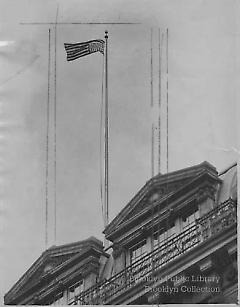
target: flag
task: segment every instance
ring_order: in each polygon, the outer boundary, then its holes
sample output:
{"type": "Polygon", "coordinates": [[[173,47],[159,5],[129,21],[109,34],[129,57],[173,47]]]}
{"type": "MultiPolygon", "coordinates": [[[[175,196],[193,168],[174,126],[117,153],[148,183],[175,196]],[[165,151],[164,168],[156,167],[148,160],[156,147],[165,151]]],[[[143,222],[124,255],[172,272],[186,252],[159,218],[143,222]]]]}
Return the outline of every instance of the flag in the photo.
{"type": "Polygon", "coordinates": [[[67,61],[72,61],[79,58],[90,54],[96,52],[102,52],[100,53],[104,54],[104,41],[99,39],[95,40],[93,40],[85,42],[79,43],[66,43],[64,44],[67,55],[67,61]]]}

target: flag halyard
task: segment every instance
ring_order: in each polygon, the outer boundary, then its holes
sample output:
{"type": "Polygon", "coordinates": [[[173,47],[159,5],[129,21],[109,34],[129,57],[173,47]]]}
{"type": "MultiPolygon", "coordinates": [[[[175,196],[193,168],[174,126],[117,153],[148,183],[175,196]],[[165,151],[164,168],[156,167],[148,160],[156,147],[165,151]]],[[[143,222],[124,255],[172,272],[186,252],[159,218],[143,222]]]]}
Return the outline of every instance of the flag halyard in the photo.
{"type": "Polygon", "coordinates": [[[67,55],[67,61],[72,61],[84,56],[88,55],[92,53],[99,52],[103,54],[104,54],[104,41],[100,39],[96,39],[98,40],[93,40],[85,42],[79,43],[66,43],[64,44],[67,55]]]}

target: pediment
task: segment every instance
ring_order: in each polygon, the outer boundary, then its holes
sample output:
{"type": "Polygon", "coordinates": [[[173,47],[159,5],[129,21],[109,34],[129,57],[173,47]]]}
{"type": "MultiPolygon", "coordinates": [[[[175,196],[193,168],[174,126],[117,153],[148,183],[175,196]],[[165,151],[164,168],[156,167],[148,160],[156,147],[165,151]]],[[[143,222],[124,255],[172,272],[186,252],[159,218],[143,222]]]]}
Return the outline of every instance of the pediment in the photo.
{"type": "Polygon", "coordinates": [[[142,212],[146,210],[148,210],[156,203],[160,201],[173,193],[188,183],[192,179],[186,179],[180,181],[169,184],[153,185],[142,199],[132,207],[128,214],[120,221],[119,222],[118,226],[123,223],[133,218],[142,212]]]}
{"type": "Polygon", "coordinates": [[[31,267],[23,276],[19,281],[18,284],[14,290],[18,294],[16,295],[20,295],[25,292],[42,279],[47,276],[47,274],[61,265],[72,257],[73,257],[77,254],[76,253],[72,253],[67,255],[50,255],[45,252],[45,254],[43,253],[38,259],[31,267]]]}
{"type": "Polygon", "coordinates": [[[217,178],[218,176],[216,168],[207,162],[203,162],[203,163],[187,168],[176,171],[166,174],[159,174],[151,179],[145,184],[122,210],[115,218],[106,228],[104,232],[107,238],[111,241],[111,234],[117,230],[120,227],[127,224],[129,221],[133,219],[142,212],[151,208],[154,203],[160,201],[174,193],[183,187],[186,187],[189,183],[202,174],[207,173],[211,176],[217,178]]]}
{"type": "Polygon", "coordinates": [[[68,267],[69,267],[68,263],[72,262],[76,262],[79,256],[81,257],[85,253],[91,252],[101,253],[103,249],[103,243],[94,237],[88,238],[88,239],[63,245],[53,246],[42,253],[42,254],[32,265],[7,293],[4,298],[6,304],[9,304],[9,302],[16,302],[16,299],[26,294],[28,290],[32,294],[32,289],[39,281],[43,284],[49,283],[54,277],[55,272],[59,270],[63,271],[68,267]]]}

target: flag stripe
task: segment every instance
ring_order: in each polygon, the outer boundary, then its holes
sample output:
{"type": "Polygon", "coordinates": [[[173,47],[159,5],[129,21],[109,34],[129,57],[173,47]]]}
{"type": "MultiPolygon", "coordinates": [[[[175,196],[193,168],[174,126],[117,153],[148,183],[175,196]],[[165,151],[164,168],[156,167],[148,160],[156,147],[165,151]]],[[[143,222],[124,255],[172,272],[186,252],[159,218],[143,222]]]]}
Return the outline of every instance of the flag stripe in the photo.
{"type": "Polygon", "coordinates": [[[85,47],[77,47],[79,48],[75,47],[70,49],[66,49],[67,52],[72,52],[76,50],[81,50],[88,49],[88,46],[83,46],[85,47]]]}
{"type": "Polygon", "coordinates": [[[77,53],[81,53],[82,52],[83,53],[87,51],[88,52],[89,52],[89,48],[85,48],[85,49],[78,50],[78,49],[72,51],[68,51],[67,54],[69,55],[73,55],[77,53]]]}
{"type": "Polygon", "coordinates": [[[91,41],[79,43],[66,43],[64,44],[67,55],[67,61],[71,61],[76,59],[87,55],[92,53],[99,52],[103,54],[104,54],[104,41],[102,40],[91,40],[91,41]]]}
{"type": "Polygon", "coordinates": [[[86,50],[82,51],[78,51],[67,55],[70,57],[73,57],[77,55],[81,56],[83,54],[88,54],[89,52],[89,50],[86,50]]]}
{"type": "Polygon", "coordinates": [[[82,51],[73,53],[74,54],[69,54],[68,53],[67,58],[71,58],[78,59],[76,58],[84,56],[90,53],[89,50],[87,50],[83,52],[82,51]]]}
{"type": "Polygon", "coordinates": [[[86,51],[75,52],[72,54],[68,54],[67,57],[70,58],[75,58],[80,57],[86,55],[90,53],[89,50],[84,50],[86,51]]]}
{"type": "Polygon", "coordinates": [[[69,52],[76,50],[80,50],[87,49],[90,47],[87,45],[85,46],[78,47],[70,48],[65,49],[69,52]]]}
{"type": "MultiPolygon", "coordinates": [[[[88,43],[90,44],[78,44],[66,45],[65,43],[65,49],[68,50],[72,50],[76,49],[89,47],[92,43],[88,43]]],[[[102,43],[98,42],[95,43],[100,45],[100,44],[104,45],[102,43]]]]}
{"type": "Polygon", "coordinates": [[[78,46],[69,46],[71,47],[65,46],[66,51],[68,52],[76,50],[80,50],[88,48],[91,46],[95,46],[95,48],[101,48],[103,47],[102,44],[98,43],[94,44],[95,45],[91,44],[78,46]]]}
{"type": "Polygon", "coordinates": [[[86,48],[90,45],[81,45],[77,46],[74,45],[70,46],[65,46],[65,47],[67,51],[73,50],[77,49],[86,48]]]}
{"type": "Polygon", "coordinates": [[[63,45],[68,46],[76,46],[87,45],[93,42],[98,42],[104,44],[104,41],[99,39],[95,40],[91,40],[86,42],[76,43],[66,43],[63,45]]]}
{"type": "Polygon", "coordinates": [[[83,53],[85,54],[80,53],[82,54],[77,54],[72,56],[68,56],[67,59],[67,60],[71,61],[69,60],[75,60],[76,59],[87,55],[91,53],[87,52],[83,53]]]}

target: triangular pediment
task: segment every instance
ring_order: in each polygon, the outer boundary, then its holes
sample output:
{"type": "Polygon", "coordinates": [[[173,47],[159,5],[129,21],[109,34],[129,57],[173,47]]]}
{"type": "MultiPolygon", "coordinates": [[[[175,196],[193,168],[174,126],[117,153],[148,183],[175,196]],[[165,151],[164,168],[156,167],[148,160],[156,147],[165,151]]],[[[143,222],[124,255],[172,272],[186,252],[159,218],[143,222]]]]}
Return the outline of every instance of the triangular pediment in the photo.
{"type": "Polygon", "coordinates": [[[14,292],[18,294],[19,295],[24,292],[31,288],[34,284],[38,282],[43,278],[50,272],[67,261],[71,258],[75,256],[77,252],[70,253],[68,254],[64,254],[54,255],[54,251],[53,253],[54,248],[50,248],[50,249],[44,252],[30,268],[22,277],[15,286],[14,292]]]}
{"type": "Polygon", "coordinates": [[[165,198],[173,193],[192,180],[190,179],[186,179],[178,182],[175,182],[171,184],[162,184],[158,186],[157,185],[153,185],[149,190],[149,191],[143,198],[140,202],[135,204],[135,205],[125,217],[121,222],[122,223],[130,219],[143,211],[147,210],[152,207],[153,204],[160,200],[165,198]]]}
{"type": "Polygon", "coordinates": [[[67,264],[81,255],[91,248],[95,248],[98,250],[102,250],[102,242],[91,236],[89,239],[81,241],[63,245],[57,246],[53,246],[46,250],[42,254],[16,283],[11,289],[5,296],[5,300],[13,299],[17,296],[20,296],[31,288],[40,281],[47,281],[56,270],[63,270],[65,266],[65,262],[67,266],[67,264]]]}
{"type": "Polygon", "coordinates": [[[212,165],[207,162],[203,162],[203,163],[190,167],[176,171],[166,174],[159,174],[149,180],[138,192],[122,210],[105,229],[104,232],[109,240],[112,232],[126,224],[142,212],[151,208],[153,203],[158,202],[173,194],[180,189],[187,186],[187,185],[201,174],[208,172],[217,177],[218,175],[216,169],[212,165]]]}

